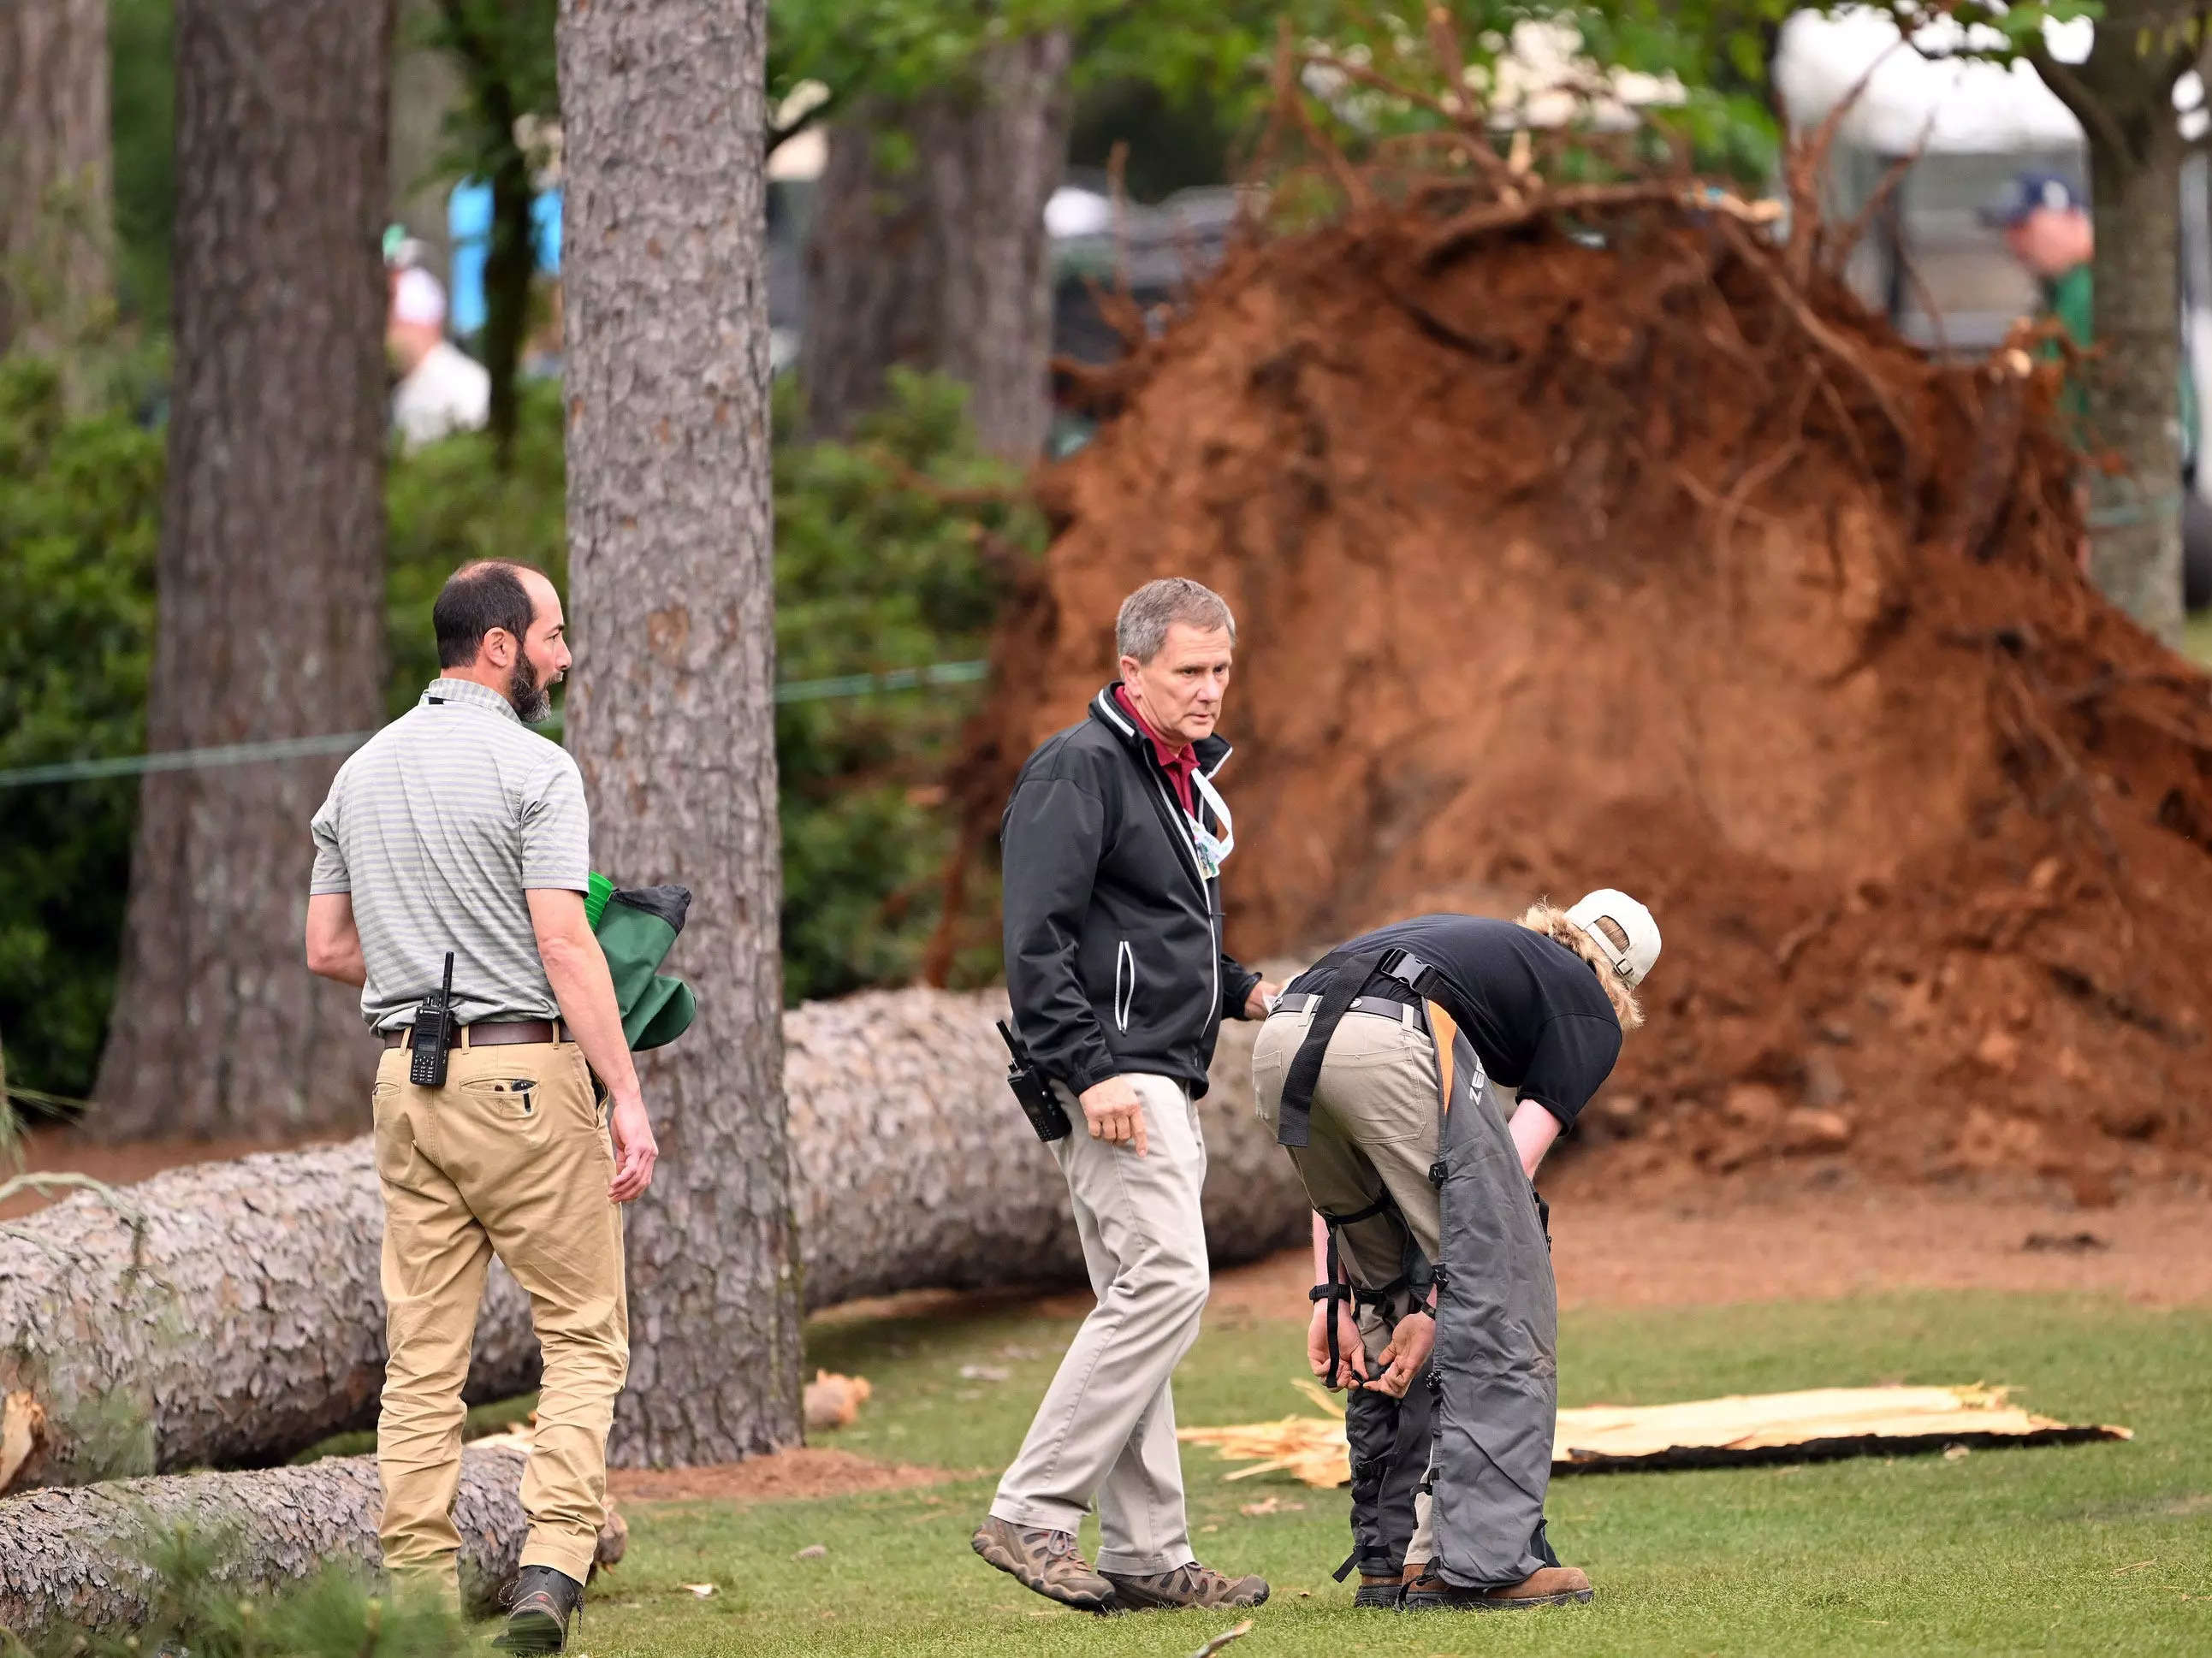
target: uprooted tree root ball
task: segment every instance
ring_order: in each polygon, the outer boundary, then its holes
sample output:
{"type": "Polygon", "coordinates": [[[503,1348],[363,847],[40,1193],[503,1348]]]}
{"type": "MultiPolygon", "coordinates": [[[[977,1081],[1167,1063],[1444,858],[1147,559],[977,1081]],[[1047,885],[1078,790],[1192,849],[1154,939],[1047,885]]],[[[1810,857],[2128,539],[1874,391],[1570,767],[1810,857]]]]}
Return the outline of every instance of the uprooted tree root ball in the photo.
{"type": "Polygon", "coordinates": [[[2127,1183],[2202,1175],[2212,1148],[2203,1007],[2212,1004],[2211,712],[2206,677],[2102,602],[2077,575],[2072,459],[2052,432],[2053,373],[2016,348],[1977,366],[1936,363],[1857,307],[1823,264],[1769,245],[1736,216],[1635,198],[1561,227],[1541,216],[1449,236],[1415,209],[1368,203],[1335,226],[1243,247],[1171,328],[1083,388],[1107,420],[1092,445],[1043,481],[1058,534],[998,642],[1002,694],[974,735],[964,792],[984,823],[1028,747],[1072,718],[1112,667],[1109,617],[1140,580],[1179,573],[1221,590],[1241,624],[1226,786],[1239,835],[1227,880],[1231,945],[1247,959],[1311,950],[1387,917],[1445,906],[1509,913],[1531,896],[1617,884],[1651,902],[1667,934],[1649,1011],[1584,1133],[1623,1178],[1839,1155],[1869,1175],[1919,1180],[1963,1172],[2060,1176],[2087,1199],[2127,1183]]]}

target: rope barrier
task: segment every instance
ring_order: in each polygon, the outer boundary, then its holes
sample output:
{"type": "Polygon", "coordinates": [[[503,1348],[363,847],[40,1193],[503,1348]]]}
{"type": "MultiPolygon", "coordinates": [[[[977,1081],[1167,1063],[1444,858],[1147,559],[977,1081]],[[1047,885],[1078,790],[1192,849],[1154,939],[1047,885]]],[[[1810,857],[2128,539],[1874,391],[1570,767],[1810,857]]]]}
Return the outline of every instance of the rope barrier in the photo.
{"type": "MultiPolygon", "coordinates": [[[[56,762],[0,771],[0,789],[349,753],[375,733],[365,731],[56,762]]],[[[933,686],[978,683],[986,677],[988,664],[979,659],[870,673],[782,682],[776,686],[775,701],[780,704],[854,696],[933,686]]],[[[550,733],[562,729],[558,719],[536,729],[550,733]]]]}

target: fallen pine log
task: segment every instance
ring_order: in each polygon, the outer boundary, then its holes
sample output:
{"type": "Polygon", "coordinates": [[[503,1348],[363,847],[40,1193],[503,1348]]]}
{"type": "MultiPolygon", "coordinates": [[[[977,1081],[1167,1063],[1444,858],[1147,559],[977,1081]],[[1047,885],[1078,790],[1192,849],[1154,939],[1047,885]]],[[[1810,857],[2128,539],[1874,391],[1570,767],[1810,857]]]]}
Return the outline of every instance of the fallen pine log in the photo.
{"type": "MultiPolygon", "coordinates": [[[[334,1564],[374,1569],[380,1561],[375,1528],[381,1498],[374,1459],[363,1456],[250,1472],[178,1475],[27,1492],[0,1501],[0,1627],[30,1638],[59,1623],[89,1627],[135,1626],[145,1620],[156,1576],[150,1563],[162,1533],[187,1529],[215,1551],[214,1577],[242,1594],[268,1592],[334,1564]]],[[[491,1610],[501,1590],[515,1577],[526,1530],[519,1497],[525,1449],[504,1444],[465,1449],[454,1518],[461,1540],[461,1578],[476,1611],[491,1610]]],[[[610,1564],[621,1558],[624,1533],[617,1519],[601,1534],[599,1561],[610,1564]]]]}
{"type": "MultiPolygon", "coordinates": [[[[113,1193],[71,1197],[0,1230],[0,1491],[185,1468],[266,1464],[374,1417],[384,1356],[384,1310],[377,1278],[381,1218],[368,1141],[181,1169],[113,1193]]],[[[786,1016],[787,1081],[806,1302],[811,1307],[907,1289],[1079,1282],[1083,1269],[1060,1175],[1003,1087],[1005,1055],[993,1027],[1004,996],[910,990],[808,1005],[786,1016]]],[[[1304,1238],[1307,1210],[1287,1160],[1251,1110],[1249,1067],[1253,1024],[1226,1026],[1210,1093],[1201,1103],[1211,1163],[1206,1198],[1209,1243],[1218,1263],[1249,1259],[1304,1238]]],[[[520,1286],[495,1267],[480,1315],[468,1391],[472,1400],[508,1396],[535,1385],[538,1354],[520,1286]]],[[[711,1179],[665,1145],[658,1181],[711,1179]]]]}

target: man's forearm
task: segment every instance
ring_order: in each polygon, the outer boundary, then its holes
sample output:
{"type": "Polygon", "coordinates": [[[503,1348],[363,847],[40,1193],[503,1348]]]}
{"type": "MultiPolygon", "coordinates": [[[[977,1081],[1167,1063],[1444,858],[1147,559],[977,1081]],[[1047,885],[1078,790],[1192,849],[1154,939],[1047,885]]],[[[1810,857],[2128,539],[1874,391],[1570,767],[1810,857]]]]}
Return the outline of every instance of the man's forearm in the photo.
{"type": "Polygon", "coordinates": [[[617,1103],[638,1096],[639,1087],[632,1058],[624,1035],[609,969],[596,939],[587,939],[552,950],[541,950],[547,975],[568,1033],[617,1103]]]}

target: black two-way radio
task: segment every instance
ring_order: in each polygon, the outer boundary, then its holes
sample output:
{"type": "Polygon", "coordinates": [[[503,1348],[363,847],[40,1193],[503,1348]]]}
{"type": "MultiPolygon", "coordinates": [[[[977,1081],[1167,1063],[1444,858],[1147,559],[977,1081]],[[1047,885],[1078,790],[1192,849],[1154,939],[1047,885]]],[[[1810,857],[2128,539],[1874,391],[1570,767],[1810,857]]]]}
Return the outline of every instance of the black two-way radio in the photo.
{"type": "Polygon", "coordinates": [[[442,989],[423,999],[417,1007],[412,1035],[410,1081],[414,1086],[435,1089],[446,1085],[449,1048],[456,1030],[453,992],[453,952],[446,953],[442,989]]]}
{"type": "Polygon", "coordinates": [[[1049,1143],[1070,1135],[1071,1123],[1046,1077],[1036,1067],[1030,1054],[1003,1019],[996,1026],[1012,1057],[1006,1080],[1041,1141],[1049,1143]]]}

